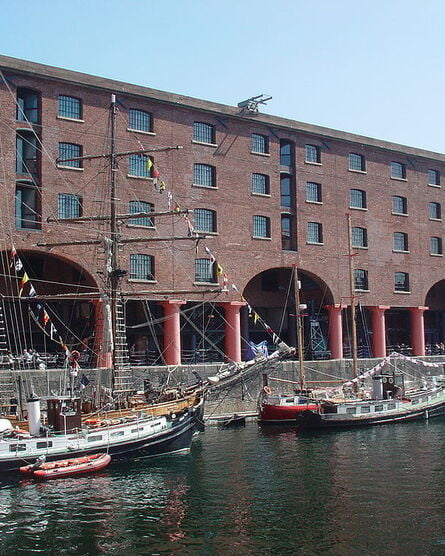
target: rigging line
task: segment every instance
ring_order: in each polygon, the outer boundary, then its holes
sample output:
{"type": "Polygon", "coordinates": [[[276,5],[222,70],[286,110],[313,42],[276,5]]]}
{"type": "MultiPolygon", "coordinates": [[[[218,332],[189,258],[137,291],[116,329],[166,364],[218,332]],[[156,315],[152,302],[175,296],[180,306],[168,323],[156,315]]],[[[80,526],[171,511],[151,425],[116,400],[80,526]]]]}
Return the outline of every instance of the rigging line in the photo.
{"type": "Polygon", "coordinates": [[[184,317],[189,323],[198,333],[200,335],[202,340],[206,340],[207,342],[217,353],[221,355],[225,355],[223,351],[209,338],[205,338],[201,333],[201,330],[195,324],[188,316],[184,315],[184,317]]]}
{"type": "MultiPolygon", "coordinates": [[[[94,286],[88,285],[83,286],[75,283],[60,282],[56,281],[52,281],[44,279],[32,278],[32,282],[47,284],[56,285],[62,285],[71,287],[77,287],[85,289],[89,289],[94,290],[90,293],[100,293],[98,289],[94,289],[94,286]]],[[[10,275],[0,273],[0,277],[7,277],[10,275]]],[[[27,261],[27,257],[22,255],[21,259],[27,261]]],[[[16,275],[13,280],[19,280],[20,278],[16,275]]],[[[27,296],[19,296],[23,299],[27,299],[27,296]]]]}

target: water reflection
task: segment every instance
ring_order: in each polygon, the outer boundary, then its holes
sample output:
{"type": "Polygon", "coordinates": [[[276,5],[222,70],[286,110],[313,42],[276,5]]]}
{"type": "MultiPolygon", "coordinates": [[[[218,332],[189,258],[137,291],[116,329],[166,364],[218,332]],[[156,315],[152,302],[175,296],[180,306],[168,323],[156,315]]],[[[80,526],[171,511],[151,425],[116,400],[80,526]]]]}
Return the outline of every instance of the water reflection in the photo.
{"type": "Polygon", "coordinates": [[[192,454],[114,465],[96,475],[38,483],[14,479],[0,483],[0,538],[3,553],[86,554],[295,554],[440,554],[445,540],[443,489],[444,485],[445,459],[443,432],[445,421],[438,419],[434,421],[316,435],[297,435],[293,428],[261,428],[252,423],[241,429],[223,430],[210,427],[194,444],[192,454]]]}

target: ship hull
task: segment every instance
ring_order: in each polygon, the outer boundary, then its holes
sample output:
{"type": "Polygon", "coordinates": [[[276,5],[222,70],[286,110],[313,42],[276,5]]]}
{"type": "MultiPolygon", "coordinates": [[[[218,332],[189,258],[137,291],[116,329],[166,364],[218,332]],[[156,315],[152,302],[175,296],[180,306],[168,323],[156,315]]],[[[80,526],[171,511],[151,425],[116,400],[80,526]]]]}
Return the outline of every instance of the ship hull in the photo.
{"type": "Polygon", "coordinates": [[[169,454],[189,451],[196,425],[196,419],[200,417],[203,410],[203,400],[197,407],[168,419],[164,417],[126,423],[119,425],[83,430],[76,434],[59,435],[12,440],[0,440],[0,473],[15,471],[27,464],[34,463],[38,457],[44,455],[48,462],[94,454],[106,451],[112,458],[112,462],[159,456],[169,454]],[[40,449],[38,447],[46,444],[47,448],[40,449]]]}

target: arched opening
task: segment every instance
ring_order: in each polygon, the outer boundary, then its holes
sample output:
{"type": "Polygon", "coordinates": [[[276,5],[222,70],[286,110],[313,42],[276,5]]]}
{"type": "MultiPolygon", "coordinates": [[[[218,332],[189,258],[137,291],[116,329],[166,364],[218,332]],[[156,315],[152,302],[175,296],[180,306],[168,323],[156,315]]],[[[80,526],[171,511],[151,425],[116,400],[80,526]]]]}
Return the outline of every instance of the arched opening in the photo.
{"type": "Polygon", "coordinates": [[[426,353],[432,355],[445,353],[445,280],[441,280],[432,286],[426,295],[425,305],[430,309],[424,313],[425,324],[425,333],[426,353]]]}
{"type": "MultiPolygon", "coordinates": [[[[272,344],[272,337],[255,317],[255,313],[283,340],[289,345],[297,347],[295,291],[292,268],[273,268],[262,272],[251,279],[244,290],[243,295],[255,312],[249,313],[248,307],[245,311],[243,336],[247,340],[256,343],[266,340],[272,344]]],[[[333,303],[333,296],[326,284],[318,277],[313,274],[303,270],[298,270],[298,276],[301,284],[300,295],[300,302],[307,307],[302,312],[304,332],[304,350],[306,359],[329,358],[327,343],[329,322],[325,306],[333,303]]]]}
{"type": "MultiPolygon", "coordinates": [[[[3,349],[18,357],[30,348],[41,354],[54,355],[63,354],[63,345],[81,350],[87,345],[91,351],[90,364],[94,363],[92,355],[94,344],[96,313],[92,300],[99,298],[99,290],[94,278],[79,265],[67,259],[50,254],[27,250],[18,254],[13,251],[2,251],[0,255],[0,290],[3,318],[0,324],[0,334],[3,338],[3,349]]],[[[56,363],[56,358],[51,356],[51,361],[56,363]]]]}

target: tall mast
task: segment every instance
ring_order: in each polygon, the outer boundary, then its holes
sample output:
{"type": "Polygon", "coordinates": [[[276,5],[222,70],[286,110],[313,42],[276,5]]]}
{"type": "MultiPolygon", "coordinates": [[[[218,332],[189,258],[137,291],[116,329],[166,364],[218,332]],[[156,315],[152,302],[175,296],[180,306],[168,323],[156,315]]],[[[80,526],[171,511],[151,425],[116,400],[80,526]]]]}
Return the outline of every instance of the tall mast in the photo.
{"type": "Polygon", "coordinates": [[[304,353],[303,336],[303,327],[301,311],[302,307],[300,303],[300,284],[298,280],[298,273],[297,266],[293,264],[294,272],[294,283],[295,305],[296,311],[297,333],[297,341],[299,364],[299,374],[300,388],[302,391],[305,387],[304,353]]]}
{"type": "Polygon", "coordinates": [[[351,298],[351,348],[352,354],[353,374],[354,378],[358,376],[357,356],[357,339],[356,316],[356,309],[355,286],[353,258],[354,254],[352,248],[352,233],[351,218],[350,214],[347,214],[348,238],[348,248],[349,270],[350,296],[351,298]]]}
{"type": "Polygon", "coordinates": [[[112,368],[115,368],[116,354],[116,338],[117,306],[117,294],[119,285],[120,275],[119,277],[117,256],[118,250],[118,225],[116,216],[117,212],[116,207],[117,200],[116,189],[116,177],[118,169],[118,164],[116,154],[116,118],[117,114],[116,95],[112,93],[110,110],[111,122],[111,136],[110,169],[111,173],[110,180],[110,240],[109,253],[110,259],[108,267],[109,273],[110,291],[111,326],[112,344],[111,348],[112,356],[112,368]]]}

